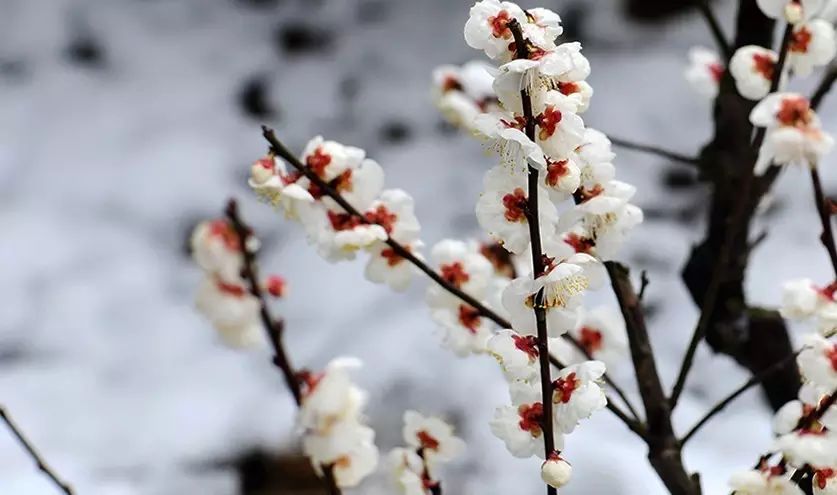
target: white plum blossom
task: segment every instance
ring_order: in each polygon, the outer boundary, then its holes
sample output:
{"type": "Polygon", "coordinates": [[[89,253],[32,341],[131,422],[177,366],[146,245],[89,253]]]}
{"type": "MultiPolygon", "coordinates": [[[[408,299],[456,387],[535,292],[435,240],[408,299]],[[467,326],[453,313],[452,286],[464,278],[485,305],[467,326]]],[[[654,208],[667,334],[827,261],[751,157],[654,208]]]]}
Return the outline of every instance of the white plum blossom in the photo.
{"type": "MultiPolygon", "coordinates": [[[[528,219],[528,195],[527,172],[515,170],[503,165],[498,165],[487,172],[484,181],[484,190],[477,203],[476,214],[480,225],[498,242],[511,252],[522,253],[530,243],[528,219]]],[[[542,231],[549,235],[548,227],[558,219],[557,209],[550,201],[546,190],[540,190],[538,197],[538,206],[542,231]]]]}
{"type": "Polygon", "coordinates": [[[281,207],[289,218],[297,218],[299,208],[313,202],[314,198],[305,186],[306,181],[300,181],[302,174],[297,172],[289,172],[284,162],[271,154],[256,161],[251,167],[251,174],[248,184],[259,197],[276,207],[281,207]]]}
{"type": "Polygon", "coordinates": [[[527,162],[539,168],[544,168],[546,164],[544,153],[540,146],[526,136],[524,131],[525,125],[525,119],[521,116],[503,110],[483,114],[474,119],[474,134],[479,138],[485,141],[488,149],[495,151],[500,155],[502,164],[513,168],[522,163],[527,162]]]}
{"type": "Polygon", "coordinates": [[[572,471],[572,466],[556,453],[552,453],[543,463],[541,469],[541,476],[544,482],[555,488],[560,488],[567,484],[571,479],[572,471]]]}
{"type": "Polygon", "coordinates": [[[780,308],[781,315],[786,318],[797,319],[804,319],[813,316],[815,312],[821,303],[822,294],[810,279],[797,279],[786,282],[783,286],[783,293],[782,304],[780,308]]]}
{"type": "Polygon", "coordinates": [[[415,411],[406,411],[404,417],[403,438],[407,445],[421,451],[427,463],[431,465],[442,462],[448,462],[462,454],[465,448],[465,442],[454,435],[453,427],[438,417],[426,417],[415,411]]]}
{"type": "MultiPolygon", "coordinates": [[[[799,425],[800,420],[807,414],[818,407],[828,396],[818,387],[809,382],[801,386],[798,400],[790,401],[781,407],[774,416],[773,425],[774,432],[778,435],[784,435],[793,432],[799,425]]],[[[832,406],[823,414],[814,427],[809,429],[819,430],[821,426],[833,430],[837,430],[837,406],[832,406]]]]}
{"type": "Polygon", "coordinates": [[[769,93],[775,70],[778,57],[774,51],[755,45],[747,45],[738,49],[730,60],[729,70],[735,81],[738,91],[743,97],[753,100],[759,100],[769,93]]]}
{"type": "Polygon", "coordinates": [[[487,318],[481,316],[478,310],[465,303],[461,303],[454,307],[444,306],[432,308],[431,317],[441,328],[442,345],[461,357],[471,354],[480,354],[486,350],[487,341],[491,337],[494,326],[487,318]]]}
{"type": "Polygon", "coordinates": [[[804,346],[797,358],[797,363],[804,378],[818,387],[832,391],[837,389],[837,344],[819,335],[806,335],[803,341],[804,346]]]}
{"type": "Polygon", "coordinates": [[[784,469],[767,467],[764,469],[757,469],[734,474],[730,479],[729,484],[732,489],[734,495],[803,495],[804,493],[796,484],[789,479],[784,469]]]}
{"type": "MultiPolygon", "coordinates": [[[[446,239],[437,243],[431,250],[432,265],[446,282],[468,294],[479,299],[484,295],[493,276],[493,267],[489,261],[473,247],[464,242],[451,239],[446,239]]],[[[432,307],[446,306],[451,307],[457,307],[463,302],[441,287],[435,284],[428,287],[427,298],[432,307]]]]}
{"type": "Polygon", "coordinates": [[[474,120],[481,114],[498,109],[498,101],[493,88],[494,76],[490,73],[491,68],[483,62],[477,61],[472,61],[460,66],[444,65],[437,68],[433,71],[434,97],[437,106],[443,115],[451,124],[468,129],[473,129],[474,120]]]}
{"type": "Polygon", "coordinates": [[[542,180],[541,185],[548,191],[550,198],[553,203],[559,203],[569,198],[581,185],[581,171],[579,167],[572,158],[557,161],[547,158],[545,173],[542,174],[542,180]]]}
{"type": "Polygon", "coordinates": [[[773,19],[782,20],[795,24],[811,18],[819,13],[825,3],[825,0],[756,0],[756,3],[765,15],[773,19]]]}
{"type": "Polygon", "coordinates": [[[355,487],[367,476],[373,472],[377,464],[379,453],[374,444],[375,432],[370,428],[360,423],[354,418],[349,418],[333,425],[326,431],[322,432],[315,430],[306,433],[303,439],[303,451],[309,458],[318,474],[322,475],[322,466],[334,464],[334,476],[339,487],[355,487]]]}
{"type": "Polygon", "coordinates": [[[837,39],[835,35],[835,29],[833,24],[820,19],[815,19],[808,22],[795,26],[791,40],[788,46],[788,63],[795,74],[804,77],[810,75],[815,67],[826,65],[832,60],[837,52],[837,39]]]}
{"type": "Polygon", "coordinates": [[[511,2],[501,2],[497,0],[483,0],[475,4],[470,10],[470,15],[465,27],[464,33],[467,44],[473,48],[484,51],[489,58],[503,62],[510,60],[514,55],[514,51],[508,47],[515,42],[512,32],[508,25],[510,21],[515,20],[522,25],[527,23],[526,13],[517,5],[511,2]]]}
{"type": "MultiPolygon", "coordinates": [[[[200,222],[193,230],[190,240],[191,253],[194,260],[203,271],[214,274],[218,278],[236,284],[241,278],[240,273],[243,265],[240,240],[232,225],[224,219],[200,222]]],[[[252,236],[253,242],[257,242],[252,236]]],[[[255,246],[248,246],[255,249],[255,246]]]]}
{"type": "MultiPolygon", "coordinates": [[[[487,343],[487,350],[500,364],[505,376],[510,383],[519,380],[529,381],[537,378],[539,371],[538,367],[539,357],[537,338],[533,335],[521,335],[511,330],[501,330],[492,336],[487,343]]],[[[554,348],[561,339],[549,339],[549,347],[554,348]]]]}
{"type": "Polygon", "coordinates": [[[828,466],[837,465],[837,432],[831,431],[808,431],[802,430],[780,436],[774,443],[773,449],[782,453],[789,463],[800,468],[806,465],[821,466],[828,466]]]}
{"type": "MultiPolygon", "coordinates": [[[[409,285],[415,272],[413,265],[406,259],[399,255],[394,249],[384,242],[379,242],[372,245],[369,249],[370,256],[365,269],[365,277],[372,282],[388,284],[395,291],[404,291],[409,285]]],[[[421,259],[421,255],[416,252],[424,245],[419,241],[401,244],[412,253],[421,259]]]]}
{"type": "MultiPolygon", "coordinates": [[[[490,424],[492,433],[504,442],[510,453],[515,457],[526,458],[536,456],[544,458],[544,447],[542,426],[544,419],[540,384],[518,381],[510,384],[510,390],[512,405],[498,408],[490,424]]],[[[559,450],[563,448],[563,438],[557,429],[553,428],[555,448],[559,450]]]]}
{"type": "Polygon", "coordinates": [[[216,277],[209,275],[203,281],[199,287],[196,299],[196,307],[211,323],[225,343],[233,347],[250,347],[263,341],[263,331],[259,313],[260,309],[259,301],[245,288],[243,280],[236,283],[226,282],[216,277]]]}
{"type": "Polygon", "coordinates": [[[405,495],[426,495],[424,483],[425,468],[423,459],[417,454],[415,450],[404,448],[394,448],[388,455],[388,463],[390,467],[393,481],[398,489],[398,493],[405,495]]]}
{"type": "Polygon", "coordinates": [[[554,379],[553,384],[553,396],[555,423],[556,427],[565,433],[571,433],[582,419],[588,418],[595,412],[607,406],[607,400],[603,390],[599,384],[605,372],[605,364],[598,361],[588,361],[580,364],[568,366],[560,371],[554,379]]]}
{"type": "Polygon", "coordinates": [[[689,60],[689,64],[684,73],[686,80],[699,95],[709,99],[714,99],[718,93],[721,79],[725,70],[723,63],[717,53],[704,47],[697,46],[690,49],[688,56],[689,60]]]}
{"type": "Polygon", "coordinates": [[[576,327],[569,331],[569,335],[583,348],[585,353],[578,349],[573,343],[563,340],[554,349],[557,356],[565,363],[573,364],[586,361],[589,357],[603,362],[610,368],[626,358],[628,347],[627,337],[624,320],[621,314],[613,308],[608,306],[599,306],[590,310],[581,309],[581,317],[576,327]]]}
{"type": "Polygon", "coordinates": [[[819,119],[806,98],[794,93],[775,93],[770,95],[755,106],[750,115],[750,120],[753,125],[767,128],[766,135],[756,166],[756,173],[763,173],[772,162],[778,165],[791,164],[799,164],[812,167],[817,165],[823,155],[832,149],[834,141],[830,135],[822,131],[819,119]]]}
{"type": "Polygon", "coordinates": [[[563,160],[583,142],[584,134],[584,122],[576,113],[577,105],[574,101],[558,91],[547,91],[543,97],[539,106],[535,111],[534,119],[537,125],[536,136],[536,141],[541,147],[546,155],[555,160],[563,160]]]}

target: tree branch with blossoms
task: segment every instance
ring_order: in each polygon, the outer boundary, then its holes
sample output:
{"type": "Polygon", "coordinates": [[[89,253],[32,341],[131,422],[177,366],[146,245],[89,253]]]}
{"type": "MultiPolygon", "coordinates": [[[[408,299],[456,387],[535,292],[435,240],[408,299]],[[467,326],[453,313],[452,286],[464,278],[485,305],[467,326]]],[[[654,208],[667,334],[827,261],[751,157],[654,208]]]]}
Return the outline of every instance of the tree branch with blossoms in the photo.
{"type": "Polygon", "coordinates": [[[0,406],[0,417],[17,440],[41,472],[50,480],[55,487],[66,495],[74,495],[72,487],[59,476],[56,472],[44,459],[32,443],[11,417],[4,407],[0,406]]]}

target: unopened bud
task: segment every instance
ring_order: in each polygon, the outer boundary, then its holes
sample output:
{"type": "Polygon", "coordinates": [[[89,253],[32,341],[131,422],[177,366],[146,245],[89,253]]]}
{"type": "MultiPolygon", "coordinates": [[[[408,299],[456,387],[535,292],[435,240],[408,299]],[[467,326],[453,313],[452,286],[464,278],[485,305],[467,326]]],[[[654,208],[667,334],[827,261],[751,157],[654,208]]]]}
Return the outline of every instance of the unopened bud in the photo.
{"type": "Polygon", "coordinates": [[[268,292],[271,296],[279,298],[285,295],[287,291],[287,284],[285,280],[280,276],[276,275],[272,275],[266,278],[265,287],[268,292]]]}
{"type": "Polygon", "coordinates": [[[259,160],[254,163],[251,168],[251,177],[254,183],[260,185],[264,184],[273,177],[274,173],[273,164],[273,158],[267,157],[259,160]]]}
{"type": "Polygon", "coordinates": [[[555,488],[559,488],[565,485],[570,481],[572,472],[571,465],[562,459],[557,453],[553,452],[546,461],[542,464],[541,475],[544,482],[555,488]]]}
{"type": "Polygon", "coordinates": [[[797,24],[802,20],[803,14],[803,10],[801,4],[797,2],[791,1],[786,6],[784,10],[785,16],[787,21],[792,24],[797,24]]]}

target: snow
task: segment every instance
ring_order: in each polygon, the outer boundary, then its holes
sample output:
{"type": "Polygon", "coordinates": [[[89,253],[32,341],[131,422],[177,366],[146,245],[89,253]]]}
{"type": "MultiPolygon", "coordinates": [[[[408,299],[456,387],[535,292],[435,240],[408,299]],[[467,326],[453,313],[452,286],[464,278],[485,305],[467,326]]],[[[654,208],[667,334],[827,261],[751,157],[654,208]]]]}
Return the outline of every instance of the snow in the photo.
{"type": "MultiPolygon", "coordinates": [[[[423,301],[423,280],[401,295],[363,280],[363,262],[329,265],[306,245],[301,230],[254,200],[244,184],[248,163],[264,151],[257,120],[243,115],[235,98],[245,80],[259,75],[267,82],[267,98],[280,117],[267,121],[294,150],[315,134],[362,147],[386,169],[388,186],[403,188],[414,194],[425,241],[480,235],[473,213],[483,172],[495,162],[469,137],[444,133],[430,101],[429,78],[432,67],[477,57],[460,36],[470,2],[389,0],[278,1],[276,6],[248,7],[243,0],[1,0],[0,5],[0,251],[4,281],[0,289],[0,399],[56,469],[82,493],[111,495],[236,494],[235,473],[221,463],[255,447],[278,451],[296,448],[292,402],[264,352],[236,352],[223,347],[191,306],[200,274],[183,252],[187,232],[198,219],[219,214],[227,197],[235,194],[264,241],[263,269],[280,273],[290,282],[290,296],[276,308],[287,320],[287,343],[296,364],[317,368],[336,355],[356,355],[367,363],[356,379],[372,394],[368,413],[383,450],[398,445],[401,414],[406,407],[451,418],[469,444],[469,457],[449,467],[443,478],[450,493],[533,493],[541,487],[536,460],[512,460],[486,426],[495,406],[507,402],[504,379],[489,358],[460,359],[440,347],[423,301]],[[275,27],[298,22],[321,26],[335,37],[328,53],[285,54],[275,46],[275,27]],[[71,63],[65,47],[80,36],[94,39],[104,51],[101,64],[71,63]],[[382,129],[394,121],[408,126],[409,136],[397,144],[382,139],[382,129]]],[[[586,123],[616,135],[693,154],[711,134],[709,105],[693,96],[682,77],[688,46],[711,43],[699,17],[683,16],[662,27],[627,24],[610,1],[591,9],[585,51],[593,65],[594,99],[586,123]]],[[[650,270],[649,302],[660,310],[649,320],[660,370],[670,386],[698,314],[677,274],[701,228],[701,219],[678,222],[673,217],[649,219],[634,235],[624,256],[635,272],[650,270]]],[[[827,259],[817,242],[818,228],[805,172],[789,170],[780,180],[768,238],[755,254],[747,285],[754,301],[776,305],[784,278],[826,274],[827,259]]],[[[561,493],[664,493],[645,458],[646,448],[606,412],[600,414],[569,438],[566,454],[574,467],[574,481],[561,493]]],[[[701,473],[706,493],[722,492],[730,472],[750,466],[770,442],[769,412],[756,392],[750,392],[701,432],[685,450],[688,467],[701,473]]],[[[702,348],[675,419],[683,432],[709,407],[747,377],[735,364],[702,348]]],[[[669,163],[627,150],[617,160],[618,176],[638,186],[641,206],[667,211],[702,209],[704,193],[696,189],[672,194],[659,180],[669,163]]],[[[33,495],[54,492],[9,435],[0,434],[0,494],[33,495]]],[[[358,493],[390,493],[381,475],[358,493]]],[[[632,384],[629,364],[614,372],[620,383],[632,384]]],[[[718,12],[729,29],[733,5],[725,1],[718,12]]],[[[613,303],[604,290],[590,301],[613,303]]],[[[826,188],[837,186],[826,169],[826,188]]],[[[826,129],[837,122],[825,115],[826,129]]]]}

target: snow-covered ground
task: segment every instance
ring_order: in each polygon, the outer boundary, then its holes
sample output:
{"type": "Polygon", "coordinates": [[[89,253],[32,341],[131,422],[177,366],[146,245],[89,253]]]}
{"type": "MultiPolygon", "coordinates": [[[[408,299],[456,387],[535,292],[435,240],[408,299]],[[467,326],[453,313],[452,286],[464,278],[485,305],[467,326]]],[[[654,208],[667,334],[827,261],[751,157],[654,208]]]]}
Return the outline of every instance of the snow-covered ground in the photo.
{"type": "MultiPolygon", "coordinates": [[[[507,386],[489,358],[459,359],[439,346],[422,300],[424,281],[402,295],[364,281],[362,262],[329,266],[307,247],[300,230],[255,201],[244,184],[249,162],[265,151],[256,119],[243,114],[238,98],[246,81],[263,81],[267,106],[278,112],[267,120],[295,150],[316,133],[364,148],[386,168],[388,185],[406,189],[415,195],[424,241],[479,235],[473,212],[483,173],[493,162],[471,138],[443,132],[430,99],[428,76],[433,66],[477,57],[460,35],[470,0],[405,0],[0,0],[0,354],[0,399],[53,464],[83,495],[235,494],[235,472],[217,466],[254,446],[277,451],[294,448],[292,402],[263,352],[234,352],[223,347],[191,305],[199,274],[184,253],[186,234],[197,219],[219,214],[226,196],[236,195],[265,243],[263,266],[290,280],[291,296],[277,307],[288,322],[287,341],[295,362],[317,368],[336,354],[355,354],[367,363],[357,380],[371,393],[370,417],[383,450],[399,444],[400,414],[407,407],[453,419],[470,446],[468,458],[451,466],[444,476],[449,493],[538,493],[537,461],[512,460],[486,427],[495,407],[506,402],[507,386]],[[327,32],[327,42],[303,52],[283,50],[281,40],[306,47],[300,24],[327,32]]],[[[597,93],[585,121],[607,132],[693,154],[711,133],[709,104],[692,96],[681,75],[688,46],[710,43],[705,26],[696,15],[647,28],[629,24],[618,15],[615,1],[564,1],[549,5],[557,10],[588,5],[581,38],[594,69],[591,81],[597,93]]],[[[639,186],[639,203],[654,213],[634,235],[623,257],[636,270],[649,269],[652,332],[662,374],[671,382],[697,314],[676,273],[701,231],[702,192],[696,188],[673,191],[663,186],[663,175],[677,166],[637,153],[621,152],[617,164],[619,176],[639,186]]],[[[756,301],[776,305],[782,279],[823,274],[827,260],[816,241],[818,229],[805,174],[795,170],[782,177],[767,239],[757,252],[747,285],[756,301]]],[[[561,493],[645,495],[664,491],[645,461],[645,447],[607,413],[601,413],[568,439],[567,455],[575,467],[574,482],[561,493]]],[[[752,464],[769,443],[769,412],[756,393],[751,391],[691,442],[686,452],[688,467],[701,472],[706,493],[722,493],[729,473],[752,464]]],[[[676,419],[681,430],[747,376],[727,359],[702,350],[676,419]]],[[[11,437],[0,430],[0,494],[27,495],[54,493],[11,437]]],[[[382,474],[357,493],[389,493],[382,474]]],[[[732,4],[725,2],[718,13],[731,26],[732,4]]],[[[620,382],[630,383],[630,366],[614,371],[620,382]]],[[[591,299],[612,304],[612,296],[604,291],[591,299]]],[[[837,128],[837,119],[825,114],[826,126],[837,128]]],[[[837,185],[827,170],[826,184],[837,185]]]]}

